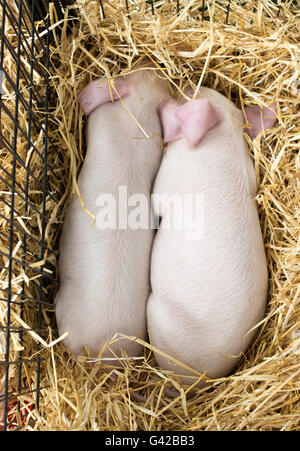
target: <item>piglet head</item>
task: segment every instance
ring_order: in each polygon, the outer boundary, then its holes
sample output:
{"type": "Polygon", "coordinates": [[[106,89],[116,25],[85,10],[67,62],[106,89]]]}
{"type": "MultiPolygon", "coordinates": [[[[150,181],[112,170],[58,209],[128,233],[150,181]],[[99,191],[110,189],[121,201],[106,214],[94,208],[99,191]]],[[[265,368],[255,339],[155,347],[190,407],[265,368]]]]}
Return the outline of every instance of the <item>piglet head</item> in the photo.
{"type": "Polygon", "coordinates": [[[180,106],[173,100],[169,100],[161,105],[159,109],[159,113],[163,129],[164,139],[164,143],[166,143],[183,138],[187,140],[192,146],[196,146],[204,135],[220,121],[220,117],[209,100],[207,99],[198,99],[186,103],[180,106]]]}
{"type": "Polygon", "coordinates": [[[263,130],[271,129],[277,121],[276,115],[277,111],[275,102],[268,108],[264,107],[262,108],[257,105],[253,106],[249,106],[245,108],[245,113],[247,125],[245,127],[245,131],[252,139],[256,137],[263,130]]]}
{"type": "Polygon", "coordinates": [[[108,80],[104,78],[92,81],[78,96],[78,100],[85,114],[89,115],[98,107],[106,103],[119,100],[121,98],[126,98],[129,94],[129,89],[128,84],[123,78],[119,78],[109,84],[108,80]]]}

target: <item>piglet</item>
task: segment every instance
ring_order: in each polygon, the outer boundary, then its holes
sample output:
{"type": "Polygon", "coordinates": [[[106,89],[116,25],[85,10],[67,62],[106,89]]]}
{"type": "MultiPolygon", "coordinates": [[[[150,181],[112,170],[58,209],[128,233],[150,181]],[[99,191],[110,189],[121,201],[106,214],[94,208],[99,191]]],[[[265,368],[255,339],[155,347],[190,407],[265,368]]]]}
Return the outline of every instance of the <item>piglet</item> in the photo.
{"type": "MultiPolygon", "coordinates": [[[[191,384],[199,380],[199,386],[203,385],[205,378],[199,379],[199,374],[204,374],[210,378],[217,378],[229,375],[254,336],[254,327],[263,317],[266,305],[268,275],[264,247],[255,198],[257,189],[254,168],[243,133],[244,118],[242,112],[217,91],[202,87],[198,99],[180,104],[171,99],[161,106],[160,113],[167,148],[153,189],[155,213],[162,219],[153,245],[151,271],[151,282],[152,290],[147,306],[148,328],[152,345],[168,355],[170,359],[158,352],[155,353],[158,364],[163,368],[182,376],[184,382],[191,384]],[[183,367],[175,361],[183,362],[183,367]]],[[[247,132],[253,138],[264,128],[271,128],[275,121],[273,109],[264,109],[249,107],[245,110],[247,117],[247,132]]]]}
{"type": "MultiPolygon", "coordinates": [[[[88,118],[87,141],[87,153],[78,180],[79,189],[84,205],[84,211],[78,198],[72,202],[66,215],[60,242],[60,256],[59,263],[60,287],[55,300],[57,324],[60,335],[70,332],[63,342],[75,355],[79,355],[84,346],[92,356],[97,356],[102,347],[117,333],[144,338],[146,331],[146,304],[150,291],[150,259],[154,230],[149,227],[136,227],[128,225],[126,214],[126,202],[133,194],[142,194],[149,204],[152,186],[161,161],[163,148],[161,127],[157,107],[169,97],[167,81],[157,76],[152,69],[140,68],[133,73],[117,78],[110,85],[106,79],[92,81],[79,96],[79,101],[88,118]],[[86,211],[91,212],[96,218],[96,224],[86,211]]],[[[103,358],[120,357],[123,349],[128,356],[137,356],[142,347],[134,341],[120,339],[102,354],[103,358]]],[[[128,207],[128,217],[135,206],[134,198],[128,207]]]]}

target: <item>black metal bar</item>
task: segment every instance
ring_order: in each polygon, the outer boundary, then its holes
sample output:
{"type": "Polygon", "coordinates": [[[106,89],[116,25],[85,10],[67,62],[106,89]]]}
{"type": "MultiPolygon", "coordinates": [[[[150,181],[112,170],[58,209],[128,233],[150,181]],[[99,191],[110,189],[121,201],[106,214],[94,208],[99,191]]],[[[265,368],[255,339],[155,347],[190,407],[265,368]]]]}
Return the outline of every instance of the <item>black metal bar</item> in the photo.
{"type": "MultiPolygon", "coordinates": [[[[2,81],[3,75],[2,77],[3,69],[4,49],[4,41],[2,38],[0,41],[0,65],[1,77],[0,96],[0,126],[1,128],[2,120],[2,107],[1,109],[2,103],[2,81]]],[[[5,28],[6,12],[6,0],[4,0],[2,4],[2,19],[1,30],[4,30],[5,28]]]]}
{"type": "MultiPolygon", "coordinates": [[[[55,6],[57,12],[58,18],[59,20],[63,19],[64,15],[59,1],[57,0],[53,0],[53,2],[55,6]]],[[[63,3],[65,2],[61,2],[62,4],[62,6],[64,6],[63,3]]],[[[48,3],[49,5],[49,2],[48,3]]],[[[48,11],[48,8],[47,9],[48,11]]]]}
{"type": "Polygon", "coordinates": [[[100,5],[102,13],[104,19],[106,19],[105,13],[103,5],[102,0],[100,0],[100,5]]]}
{"type": "MultiPolygon", "coordinates": [[[[42,243],[41,249],[40,260],[43,261],[45,253],[45,238],[46,222],[45,218],[46,210],[46,200],[47,182],[48,150],[48,126],[49,104],[49,16],[47,19],[47,28],[48,32],[46,35],[46,78],[45,80],[46,84],[45,107],[45,126],[44,149],[44,158],[43,165],[44,169],[43,180],[44,185],[43,198],[43,205],[42,209],[43,213],[42,218],[42,235],[41,239],[42,243]]],[[[38,409],[39,407],[39,398],[40,394],[39,390],[40,386],[40,359],[39,358],[37,364],[37,368],[36,403],[38,409]]],[[[41,331],[42,315],[42,305],[43,304],[39,303],[38,320],[38,334],[40,335],[41,331]]],[[[43,286],[44,280],[43,275],[40,279],[39,298],[42,299],[43,286]]],[[[38,357],[40,357],[40,342],[38,342],[37,347],[38,357]]],[[[43,271],[44,266],[41,266],[41,271],[43,271]]]]}
{"type": "MultiPolygon", "coordinates": [[[[13,250],[13,236],[14,210],[15,194],[12,190],[10,220],[11,221],[10,228],[9,253],[10,258],[9,260],[8,287],[10,291],[12,282],[12,258],[11,258],[13,250]]],[[[9,361],[10,343],[10,319],[11,307],[10,300],[11,296],[9,295],[7,306],[7,320],[6,343],[6,348],[5,359],[7,363],[9,361]]],[[[16,158],[14,154],[13,158],[11,180],[12,178],[12,186],[14,189],[16,174],[16,158]]],[[[16,85],[19,91],[20,71],[20,58],[18,59],[16,70],[16,85]]],[[[8,391],[9,369],[9,364],[6,364],[5,371],[5,393],[9,392],[8,391]]],[[[9,400],[5,399],[4,410],[4,431],[7,427],[7,421],[8,401],[9,400]]],[[[18,116],[19,96],[19,92],[16,91],[15,118],[17,122],[18,116]]],[[[14,151],[16,155],[17,152],[17,143],[18,129],[15,125],[14,132],[14,151]]],[[[22,14],[21,16],[22,2],[24,0],[19,0],[19,4],[18,19],[19,26],[21,29],[21,22],[22,14]]],[[[19,31],[18,33],[17,53],[20,57],[21,40],[21,35],[19,31]]]]}
{"type": "Polygon", "coordinates": [[[277,16],[278,17],[279,17],[282,6],[281,5],[278,7],[277,16]]]}
{"type": "MultiPolygon", "coordinates": [[[[31,87],[29,95],[28,123],[28,133],[27,148],[27,152],[29,152],[31,147],[31,137],[32,115],[33,93],[33,71],[34,51],[34,35],[35,37],[34,28],[34,14],[35,10],[34,7],[34,2],[32,2],[31,17],[31,56],[30,79],[30,87],[31,87]]],[[[23,351],[21,350],[18,355],[19,359],[18,372],[18,392],[20,392],[22,387],[22,372],[24,360],[23,359],[23,351]]],[[[28,215],[29,207],[28,203],[29,191],[29,170],[26,173],[25,200],[25,217],[29,216],[28,215]]],[[[23,243],[23,268],[25,272],[25,268],[27,249],[27,234],[24,234],[23,243]]],[[[22,300],[20,306],[20,316],[23,321],[24,315],[24,300],[22,300]]],[[[21,348],[23,343],[23,336],[24,328],[21,328],[19,332],[19,337],[21,348]]],[[[17,406],[19,412],[21,407],[21,402],[18,397],[18,404],[17,406]]],[[[23,279],[22,288],[23,294],[25,290],[25,282],[23,279]]]]}
{"type": "Polygon", "coordinates": [[[230,10],[230,6],[231,0],[228,0],[227,8],[226,13],[226,18],[225,23],[228,25],[229,14],[230,10]]]}
{"type": "Polygon", "coordinates": [[[74,0],[59,0],[62,6],[62,7],[66,7],[71,5],[75,3],[74,0]]]}
{"type": "MultiPolygon", "coordinates": [[[[30,297],[22,293],[18,293],[11,290],[12,297],[13,296],[15,296],[20,297],[27,301],[29,301],[35,303],[42,303],[46,308],[46,306],[49,307],[54,308],[53,304],[46,301],[42,301],[42,300],[36,298],[30,297]]],[[[3,298],[0,298],[0,302],[8,302],[7,299],[3,298]]],[[[6,290],[8,289],[1,288],[0,287],[0,291],[2,291],[5,293],[9,292],[6,290]]],[[[11,301],[11,303],[18,305],[21,303],[16,301],[11,301]]]]}
{"type": "Polygon", "coordinates": [[[46,11],[45,11],[44,7],[43,2],[34,0],[26,0],[27,3],[30,9],[31,9],[33,2],[35,5],[35,7],[33,19],[36,21],[38,20],[42,20],[45,16],[46,11]]]}

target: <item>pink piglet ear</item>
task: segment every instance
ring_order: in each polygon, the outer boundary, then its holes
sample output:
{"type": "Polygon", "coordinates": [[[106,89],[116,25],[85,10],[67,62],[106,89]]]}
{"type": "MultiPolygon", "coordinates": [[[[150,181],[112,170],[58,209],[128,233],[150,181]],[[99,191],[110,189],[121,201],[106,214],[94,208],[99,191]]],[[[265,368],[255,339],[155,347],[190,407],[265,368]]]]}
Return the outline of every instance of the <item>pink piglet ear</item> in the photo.
{"type": "Polygon", "coordinates": [[[211,103],[208,99],[198,99],[186,103],[176,109],[175,115],[181,123],[182,134],[192,145],[196,146],[200,141],[204,135],[220,121],[220,117],[211,103]]]}
{"type": "Polygon", "coordinates": [[[263,130],[271,129],[273,127],[277,120],[276,116],[277,112],[276,103],[273,103],[269,108],[263,107],[262,109],[259,105],[245,107],[245,111],[246,121],[251,126],[244,126],[246,132],[252,139],[258,136],[259,133],[263,130]]]}
{"type": "Polygon", "coordinates": [[[162,104],[159,109],[159,114],[162,125],[163,131],[164,141],[165,145],[167,143],[181,138],[182,134],[181,133],[181,125],[180,121],[176,118],[175,113],[178,107],[178,103],[173,100],[169,100],[162,104]]]}
{"type": "Polygon", "coordinates": [[[208,99],[198,99],[196,100],[190,101],[181,106],[179,106],[174,100],[170,100],[164,103],[159,109],[159,113],[162,124],[164,137],[164,144],[181,138],[184,138],[189,141],[192,145],[196,146],[205,134],[220,121],[220,119],[216,111],[208,99]]]}
{"type": "Polygon", "coordinates": [[[107,103],[111,101],[119,100],[119,96],[123,98],[129,95],[128,87],[125,80],[120,79],[116,79],[114,83],[115,90],[112,85],[110,91],[109,86],[107,79],[98,79],[90,83],[78,96],[78,100],[85,114],[89,115],[91,113],[98,107],[103,104],[107,103]]]}

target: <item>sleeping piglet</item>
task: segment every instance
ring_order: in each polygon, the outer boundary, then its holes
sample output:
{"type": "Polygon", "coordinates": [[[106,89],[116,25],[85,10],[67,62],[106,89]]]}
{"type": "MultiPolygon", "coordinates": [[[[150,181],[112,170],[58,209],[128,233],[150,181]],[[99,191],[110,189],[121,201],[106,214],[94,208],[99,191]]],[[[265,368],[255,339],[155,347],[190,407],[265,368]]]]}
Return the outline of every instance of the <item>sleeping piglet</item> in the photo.
{"type": "MultiPolygon", "coordinates": [[[[64,344],[77,356],[84,345],[92,355],[97,355],[103,346],[117,333],[144,338],[146,331],[146,304],[150,291],[150,257],[154,231],[150,228],[129,227],[124,219],[125,205],[130,196],[140,192],[149,200],[154,179],[158,171],[162,156],[162,131],[157,109],[160,103],[169,97],[167,81],[156,76],[152,69],[140,69],[128,75],[116,78],[111,87],[106,79],[94,81],[87,86],[79,97],[79,101],[88,118],[87,141],[87,153],[78,180],[79,189],[85,208],[96,216],[96,224],[82,207],[78,198],[72,202],[67,212],[60,242],[60,258],[59,263],[60,287],[55,300],[57,324],[60,335],[68,330],[69,334],[64,340],[64,344]],[[100,215],[104,210],[111,221],[105,222],[105,215],[100,215]],[[119,216],[119,202],[123,209],[119,216]]],[[[125,338],[115,342],[111,347],[113,354],[107,349],[102,356],[108,359],[115,354],[120,358],[122,349],[130,356],[137,356],[141,349],[140,345],[125,338]]]]}
{"type": "MultiPolygon", "coordinates": [[[[156,198],[154,205],[155,211],[161,218],[161,223],[153,244],[151,268],[151,283],[152,289],[147,306],[147,321],[152,345],[167,354],[171,359],[156,352],[157,363],[163,368],[181,375],[184,382],[192,384],[198,379],[196,372],[215,378],[226,376],[231,372],[253,337],[254,333],[251,329],[262,319],[265,311],[267,290],[267,265],[255,198],[256,194],[256,179],[253,165],[243,133],[244,118],[242,112],[222,95],[212,89],[200,88],[200,98],[179,104],[173,100],[166,101],[160,109],[166,152],[156,179],[153,192],[156,198]],[[185,369],[177,364],[174,359],[184,363],[185,369]],[[180,209],[178,199],[185,208],[180,209]],[[197,371],[192,372],[187,367],[197,371]]],[[[252,138],[263,129],[271,128],[275,122],[273,110],[247,106],[245,110],[249,125],[248,132],[252,138]]]]}

